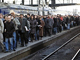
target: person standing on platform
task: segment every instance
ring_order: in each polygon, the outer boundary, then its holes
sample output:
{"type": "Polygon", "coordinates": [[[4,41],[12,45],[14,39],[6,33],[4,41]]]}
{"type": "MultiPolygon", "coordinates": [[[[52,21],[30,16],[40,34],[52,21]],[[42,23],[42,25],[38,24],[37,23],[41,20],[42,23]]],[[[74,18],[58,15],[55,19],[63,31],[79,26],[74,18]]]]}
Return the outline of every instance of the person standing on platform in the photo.
{"type": "Polygon", "coordinates": [[[41,24],[37,26],[39,26],[39,35],[41,38],[42,41],[43,33],[43,29],[45,24],[41,17],[39,19],[41,24]]]}
{"type": "Polygon", "coordinates": [[[70,28],[71,18],[69,14],[68,17],[66,18],[67,26],[68,31],[70,28]]]}
{"type": "Polygon", "coordinates": [[[53,32],[54,30],[53,34],[56,34],[57,32],[57,16],[55,15],[53,19],[54,21],[53,28],[53,32]]]}
{"type": "Polygon", "coordinates": [[[13,49],[13,33],[15,29],[14,24],[11,20],[11,16],[8,16],[8,20],[5,25],[5,30],[4,28],[5,32],[5,45],[6,49],[5,52],[8,52],[9,50],[9,45],[10,47],[10,51],[14,50],[13,49]],[[10,46],[9,44],[10,41],[10,46]]]}
{"type": "Polygon", "coordinates": [[[47,19],[45,15],[43,18],[45,24],[44,29],[43,31],[45,32],[43,32],[45,37],[46,37],[47,33],[46,29],[48,28],[46,28],[47,22],[46,24],[47,19]]]}
{"type": "Polygon", "coordinates": [[[31,15],[30,24],[30,30],[31,28],[30,33],[31,40],[33,43],[35,32],[36,34],[36,30],[37,22],[35,18],[34,20],[34,15],[31,15]]]}
{"type": "Polygon", "coordinates": [[[45,23],[46,25],[47,30],[46,28],[48,34],[49,34],[50,37],[52,35],[52,31],[54,22],[52,18],[51,19],[51,15],[49,15],[45,23]]]}
{"type": "Polygon", "coordinates": [[[57,31],[58,33],[61,32],[62,29],[61,28],[62,24],[61,26],[61,18],[60,20],[59,16],[57,16],[57,31]]]}
{"type": "Polygon", "coordinates": [[[3,37],[4,25],[2,19],[2,14],[0,14],[0,45],[2,49],[3,52],[4,50],[4,46],[3,41],[3,37]]]}
{"type": "MultiPolygon", "coordinates": [[[[3,20],[4,26],[5,29],[5,25],[7,21],[7,16],[4,16],[4,22],[3,20]]],[[[5,30],[3,33],[3,40],[5,46],[5,30]]]]}
{"type": "Polygon", "coordinates": [[[39,40],[39,29],[38,25],[41,24],[39,18],[39,16],[37,16],[36,21],[37,21],[36,32],[37,36],[37,40],[39,40]]]}
{"type": "Polygon", "coordinates": [[[20,14],[19,22],[20,22],[19,30],[21,41],[21,47],[25,47],[23,46],[28,44],[28,38],[25,36],[27,36],[26,33],[27,31],[28,33],[29,29],[28,23],[26,18],[24,18],[23,14],[20,14]],[[25,41],[25,45],[24,43],[25,41]]]}
{"type": "Polygon", "coordinates": [[[77,27],[79,24],[79,16],[77,15],[75,19],[77,27]]]}
{"type": "Polygon", "coordinates": [[[30,41],[31,40],[30,35],[30,14],[28,13],[26,17],[28,21],[29,29],[27,37],[28,35],[28,41],[30,41]]]}
{"type": "Polygon", "coordinates": [[[18,28],[20,24],[19,19],[18,21],[18,17],[17,19],[15,13],[13,16],[13,22],[15,26],[15,30],[13,34],[14,38],[13,41],[14,39],[14,51],[17,47],[17,41],[19,41],[19,35],[18,31],[19,29],[18,28]]]}

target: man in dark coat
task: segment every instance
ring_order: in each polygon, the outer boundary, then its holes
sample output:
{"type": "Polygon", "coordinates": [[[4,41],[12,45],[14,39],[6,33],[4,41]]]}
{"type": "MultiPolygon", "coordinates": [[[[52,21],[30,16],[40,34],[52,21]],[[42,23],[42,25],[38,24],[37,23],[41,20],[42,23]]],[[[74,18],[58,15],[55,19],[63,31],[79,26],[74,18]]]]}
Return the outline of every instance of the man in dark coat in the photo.
{"type": "Polygon", "coordinates": [[[61,18],[60,20],[59,16],[57,16],[57,26],[58,32],[61,32],[61,24],[62,26],[61,22],[61,18]]]}
{"type": "Polygon", "coordinates": [[[58,33],[57,32],[57,16],[54,16],[53,21],[54,19],[53,29],[54,27],[54,34],[58,33]]]}
{"type": "Polygon", "coordinates": [[[25,41],[26,46],[28,42],[28,38],[26,37],[27,35],[25,34],[29,31],[29,27],[28,24],[27,19],[23,17],[23,14],[20,14],[19,22],[20,22],[19,30],[21,41],[21,47],[25,46],[24,45],[24,41],[25,41]],[[27,29],[26,30],[26,28],[27,28],[27,29]]]}
{"type": "Polygon", "coordinates": [[[69,14],[68,17],[66,19],[67,25],[67,29],[70,29],[71,18],[69,14]]]}
{"type": "Polygon", "coordinates": [[[79,16],[76,16],[75,20],[76,22],[77,27],[79,24],[79,16]]]}
{"type": "Polygon", "coordinates": [[[50,15],[49,15],[45,23],[46,29],[47,27],[47,32],[49,35],[50,37],[52,35],[52,31],[54,22],[50,15]]]}
{"type": "Polygon", "coordinates": [[[4,27],[5,33],[5,43],[6,51],[4,52],[8,52],[9,50],[9,42],[7,41],[10,41],[10,49],[12,52],[13,48],[13,33],[15,29],[14,24],[11,20],[11,16],[8,16],[8,20],[5,24],[5,29],[4,27]]]}
{"type": "Polygon", "coordinates": [[[47,33],[46,28],[47,30],[46,26],[47,24],[46,20],[47,22],[47,17],[45,15],[43,18],[44,23],[45,23],[43,31],[44,36],[46,37],[47,33]]]}

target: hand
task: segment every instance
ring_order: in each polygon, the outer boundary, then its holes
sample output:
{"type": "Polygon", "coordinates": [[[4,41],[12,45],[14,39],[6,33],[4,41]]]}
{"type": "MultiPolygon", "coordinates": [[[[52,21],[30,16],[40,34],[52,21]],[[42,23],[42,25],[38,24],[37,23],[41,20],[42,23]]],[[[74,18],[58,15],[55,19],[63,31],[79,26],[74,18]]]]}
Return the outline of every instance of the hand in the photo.
{"type": "Polygon", "coordinates": [[[28,31],[30,30],[25,30],[28,31]]]}

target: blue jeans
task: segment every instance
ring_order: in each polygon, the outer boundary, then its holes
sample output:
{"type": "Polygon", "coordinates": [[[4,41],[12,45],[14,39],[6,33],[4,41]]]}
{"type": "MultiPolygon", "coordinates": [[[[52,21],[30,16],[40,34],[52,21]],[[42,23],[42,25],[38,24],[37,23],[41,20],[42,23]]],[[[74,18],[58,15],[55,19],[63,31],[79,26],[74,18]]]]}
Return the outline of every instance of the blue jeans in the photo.
{"type": "Polygon", "coordinates": [[[17,43],[16,38],[16,32],[13,33],[14,38],[13,41],[14,41],[13,46],[15,50],[17,46],[16,47],[17,43]]]}
{"type": "Polygon", "coordinates": [[[35,40],[38,40],[39,38],[39,31],[38,29],[34,35],[35,36],[35,40]]]}
{"type": "Polygon", "coordinates": [[[61,27],[62,29],[63,32],[63,26],[61,27]]]}
{"type": "Polygon", "coordinates": [[[73,22],[72,20],[71,25],[73,28],[73,22]]]}
{"type": "Polygon", "coordinates": [[[10,43],[10,50],[13,50],[13,38],[5,38],[5,43],[6,51],[9,51],[9,41],[10,43]]]}
{"type": "Polygon", "coordinates": [[[57,27],[55,27],[54,30],[55,33],[57,33],[57,27]]]}
{"type": "Polygon", "coordinates": [[[35,33],[34,36],[35,36],[35,40],[37,40],[37,33],[35,33]]]}
{"type": "Polygon", "coordinates": [[[70,23],[68,23],[67,29],[70,29],[70,23]]]}
{"type": "Polygon", "coordinates": [[[20,34],[18,34],[19,36],[19,43],[21,43],[21,39],[20,34]]]}

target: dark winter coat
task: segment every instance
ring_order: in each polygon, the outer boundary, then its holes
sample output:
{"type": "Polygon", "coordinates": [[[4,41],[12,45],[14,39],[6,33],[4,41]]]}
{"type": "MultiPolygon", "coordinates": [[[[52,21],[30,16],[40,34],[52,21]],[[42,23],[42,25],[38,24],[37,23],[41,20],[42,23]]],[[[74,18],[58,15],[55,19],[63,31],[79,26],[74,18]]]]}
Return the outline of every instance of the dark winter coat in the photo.
{"type": "Polygon", "coordinates": [[[37,23],[38,23],[36,27],[36,31],[39,30],[38,24],[39,26],[41,23],[39,19],[36,19],[37,23]]]}
{"type": "Polygon", "coordinates": [[[30,20],[30,30],[31,28],[30,32],[31,34],[35,34],[36,32],[37,21],[35,20],[30,20]]]}
{"type": "Polygon", "coordinates": [[[57,18],[53,18],[54,22],[53,27],[57,27],[57,18]]]}
{"type": "Polygon", "coordinates": [[[79,25],[79,17],[76,17],[75,20],[76,24],[79,25]]]}
{"type": "Polygon", "coordinates": [[[72,18],[68,17],[66,19],[66,24],[71,23],[71,19],[72,18]]]}
{"type": "Polygon", "coordinates": [[[57,25],[58,27],[61,26],[61,22],[60,18],[57,18],[57,25]]]}
{"type": "Polygon", "coordinates": [[[5,24],[5,29],[4,27],[5,32],[5,36],[6,38],[10,38],[13,37],[13,32],[15,31],[15,27],[13,22],[12,21],[10,22],[7,21],[5,24]]]}
{"type": "Polygon", "coordinates": [[[51,28],[49,29],[53,28],[53,26],[54,22],[52,18],[50,18],[45,21],[46,26],[45,24],[46,28],[51,28]]]}
{"type": "Polygon", "coordinates": [[[19,30],[23,33],[27,32],[26,31],[25,26],[29,29],[29,26],[26,18],[19,18],[20,26],[19,25],[19,30]]]}

